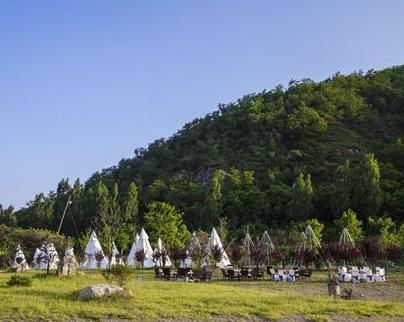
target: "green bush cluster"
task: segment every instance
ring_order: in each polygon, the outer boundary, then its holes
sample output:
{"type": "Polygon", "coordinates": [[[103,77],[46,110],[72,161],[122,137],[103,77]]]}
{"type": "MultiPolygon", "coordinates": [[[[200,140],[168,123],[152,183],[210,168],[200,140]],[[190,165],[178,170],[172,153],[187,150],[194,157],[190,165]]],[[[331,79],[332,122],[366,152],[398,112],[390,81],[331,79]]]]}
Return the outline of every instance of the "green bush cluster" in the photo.
{"type": "Polygon", "coordinates": [[[11,287],[12,286],[29,287],[31,286],[33,281],[31,277],[18,274],[11,276],[7,283],[7,285],[11,287]]]}

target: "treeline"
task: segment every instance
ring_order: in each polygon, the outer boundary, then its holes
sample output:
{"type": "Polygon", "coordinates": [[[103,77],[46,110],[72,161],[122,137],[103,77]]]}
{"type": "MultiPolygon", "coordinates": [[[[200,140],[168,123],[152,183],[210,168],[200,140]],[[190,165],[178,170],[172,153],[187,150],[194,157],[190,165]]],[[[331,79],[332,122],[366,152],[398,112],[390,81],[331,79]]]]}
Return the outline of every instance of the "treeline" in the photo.
{"type": "Polygon", "coordinates": [[[97,193],[102,188],[114,193],[121,212],[130,200],[133,207],[122,226],[128,234],[146,224],[146,216],[153,202],[163,202],[176,208],[189,231],[201,229],[206,231],[219,224],[220,219],[228,218],[231,234],[239,238],[245,230],[258,234],[268,227],[286,228],[313,218],[326,225],[325,237],[333,235],[333,224],[349,209],[355,212],[365,231],[372,232],[372,223],[380,219],[392,222],[391,231],[398,231],[404,217],[404,143],[402,139],[404,135],[404,65],[375,72],[355,73],[346,76],[338,74],[324,81],[316,83],[310,80],[291,81],[287,89],[279,86],[272,90],[246,96],[236,102],[219,106],[217,111],[187,124],[178,133],[167,139],[156,140],[146,149],[136,149],[134,158],[121,160],[118,165],[94,174],[83,184],[77,181],[72,184],[65,179],[60,182],[55,192],[39,194],[22,209],[15,211],[11,208],[1,209],[0,222],[13,226],[46,228],[56,231],[68,198],[72,200],[62,230],[64,234],[76,237],[96,225],[100,212],[97,208],[97,193]]]}

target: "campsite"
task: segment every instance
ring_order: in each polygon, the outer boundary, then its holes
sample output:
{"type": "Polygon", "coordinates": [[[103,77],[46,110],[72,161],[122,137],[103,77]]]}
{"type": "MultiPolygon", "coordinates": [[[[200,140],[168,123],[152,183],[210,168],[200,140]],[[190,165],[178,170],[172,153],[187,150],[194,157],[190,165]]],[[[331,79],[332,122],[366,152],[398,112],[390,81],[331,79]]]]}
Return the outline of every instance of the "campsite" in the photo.
{"type": "MultiPolygon", "coordinates": [[[[82,290],[89,285],[105,285],[104,274],[108,267],[124,267],[124,262],[114,246],[114,259],[105,256],[96,234],[92,232],[85,249],[82,263],[77,262],[72,248],[67,248],[62,265],[53,244],[36,249],[33,263],[29,266],[21,246],[17,247],[13,269],[33,283],[28,288],[21,285],[12,286],[12,294],[7,283],[16,274],[9,272],[0,272],[0,298],[7,302],[8,306],[1,306],[0,315],[7,320],[36,320],[39,316],[45,320],[112,320],[116,321],[133,320],[176,320],[193,321],[202,320],[241,321],[253,319],[265,320],[302,320],[355,319],[400,321],[404,316],[403,293],[404,273],[389,271],[387,277],[381,267],[373,276],[362,269],[356,281],[353,265],[349,274],[345,266],[338,269],[335,281],[344,288],[337,296],[328,290],[330,269],[329,265],[330,257],[324,253],[312,227],[308,225],[296,250],[297,259],[289,269],[275,264],[276,247],[269,234],[265,231],[260,242],[254,243],[248,232],[243,241],[240,254],[228,256],[217,231],[213,228],[207,243],[202,246],[196,233],[190,238],[186,254],[178,257],[173,251],[166,251],[162,239],[158,239],[155,249],[151,247],[148,236],[144,229],[136,235],[129,254],[126,258],[128,265],[134,267],[121,285],[126,290],[121,294],[101,296],[93,292],[90,297],[81,298],[82,290]],[[235,259],[240,269],[230,263],[235,259]],[[319,268],[313,267],[314,263],[320,264],[319,268]],[[53,268],[49,274],[47,267],[53,268]],[[199,253],[205,253],[198,259],[199,253]]],[[[348,247],[356,248],[348,231],[344,229],[340,238],[341,249],[348,247]]],[[[360,263],[365,259],[361,255],[351,262],[360,263]]]]}
{"type": "Polygon", "coordinates": [[[404,0],[273,1],[161,0],[44,0],[4,1],[0,1],[0,322],[127,322],[131,321],[164,322],[366,322],[404,322],[404,40],[404,0]]]}

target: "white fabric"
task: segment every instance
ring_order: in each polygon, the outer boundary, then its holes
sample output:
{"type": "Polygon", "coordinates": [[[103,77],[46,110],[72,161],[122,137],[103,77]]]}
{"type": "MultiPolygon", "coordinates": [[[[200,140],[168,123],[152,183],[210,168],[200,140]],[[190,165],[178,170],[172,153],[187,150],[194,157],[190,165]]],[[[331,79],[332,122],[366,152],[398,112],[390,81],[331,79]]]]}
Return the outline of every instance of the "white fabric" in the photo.
{"type": "Polygon", "coordinates": [[[113,246],[111,262],[111,266],[118,264],[122,264],[123,262],[121,258],[120,254],[115,244],[115,242],[113,242],[113,246]]]}
{"type": "Polygon", "coordinates": [[[46,245],[42,245],[41,248],[37,248],[34,254],[33,262],[32,263],[32,267],[35,269],[47,269],[48,263],[49,259],[50,260],[49,267],[49,269],[58,269],[58,266],[60,261],[56,250],[53,243],[50,243],[46,245]]]}
{"type": "Polygon", "coordinates": [[[22,250],[20,245],[18,245],[16,251],[14,259],[13,266],[14,269],[21,268],[25,270],[29,269],[29,266],[27,262],[24,254],[22,250]]]}
{"type": "Polygon", "coordinates": [[[101,245],[94,231],[92,233],[85,249],[84,255],[85,259],[83,263],[81,263],[80,267],[87,269],[104,269],[108,267],[108,258],[104,253],[102,249],[101,245]],[[96,254],[100,254],[104,255],[103,259],[98,263],[96,259],[96,254]]]}
{"type": "MultiPolygon", "coordinates": [[[[161,238],[158,238],[157,245],[155,249],[154,250],[153,254],[157,254],[157,253],[162,251],[166,249],[163,246],[161,238]]],[[[165,267],[169,267],[172,266],[172,263],[168,255],[166,255],[165,258],[165,267]]],[[[163,265],[163,261],[160,257],[156,262],[155,260],[155,265],[162,267],[163,265]]]]}
{"type": "Polygon", "coordinates": [[[223,250],[223,255],[221,261],[215,265],[221,268],[225,268],[227,266],[231,265],[231,263],[224,249],[221,241],[219,236],[216,231],[215,228],[213,228],[209,239],[208,244],[209,249],[207,250],[210,255],[211,249],[212,248],[216,246],[223,250]]]}
{"type": "Polygon", "coordinates": [[[153,250],[150,244],[148,235],[147,234],[143,228],[142,229],[139,238],[138,242],[135,244],[133,244],[127,260],[128,261],[128,265],[133,266],[141,266],[141,263],[136,262],[136,252],[140,250],[143,250],[145,254],[145,259],[143,265],[146,268],[153,267],[155,264],[153,260],[153,250]]]}

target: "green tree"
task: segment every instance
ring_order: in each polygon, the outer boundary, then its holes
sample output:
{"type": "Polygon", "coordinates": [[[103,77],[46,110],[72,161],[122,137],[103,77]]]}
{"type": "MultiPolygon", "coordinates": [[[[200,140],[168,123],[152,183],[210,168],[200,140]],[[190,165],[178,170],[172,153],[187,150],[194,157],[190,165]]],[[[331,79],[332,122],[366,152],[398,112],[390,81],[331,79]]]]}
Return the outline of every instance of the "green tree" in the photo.
{"type": "Polygon", "coordinates": [[[191,235],[184,223],[182,219],[183,214],[177,210],[174,206],[164,202],[154,202],[149,204],[145,216],[145,225],[151,235],[152,240],[156,241],[158,237],[161,237],[167,247],[185,247],[187,241],[191,235]]]}
{"type": "Polygon", "coordinates": [[[396,225],[393,220],[389,217],[380,217],[376,219],[372,217],[368,217],[368,233],[373,236],[377,236],[379,238],[381,246],[385,247],[391,244],[400,244],[400,238],[396,229],[396,225]]]}
{"type": "Polygon", "coordinates": [[[217,223],[219,218],[223,211],[222,196],[222,175],[220,170],[216,170],[213,174],[211,180],[210,187],[207,199],[207,219],[205,224],[205,228],[209,228],[217,223]]]}
{"type": "Polygon", "coordinates": [[[0,204],[0,224],[3,224],[11,227],[15,227],[17,223],[17,221],[16,217],[14,213],[14,207],[12,206],[6,207],[8,208],[3,208],[3,206],[4,205],[0,204]]]}
{"type": "Polygon", "coordinates": [[[323,236],[324,224],[320,222],[315,218],[311,219],[306,220],[305,225],[306,228],[309,224],[312,228],[316,236],[320,243],[322,240],[323,236]]]}
{"type": "Polygon", "coordinates": [[[350,201],[350,197],[352,189],[351,176],[351,172],[350,163],[347,159],[344,164],[339,166],[337,169],[334,189],[332,194],[331,205],[333,212],[334,216],[339,216],[344,210],[348,209],[350,201]]]}
{"type": "Polygon", "coordinates": [[[292,187],[291,198],[288,206],[289,218],[292,220],[300,221],[305,220],[312,214],[313,208],[312,201],[313,193],[313,189],[311,183],[311,175],[304,176],[301,172],[296,179],[292,187]]]}
{"type": "Polygon", "coordinates": [[[352,238],[355,242],[361,241],[363,237],[362,222],[357,217],[357,215],[353,210],[349,209],[346,211],[344,211],[340,217],[334,221],[334,226],[337,234],[341,234],[342,230],[346,227],[352,238]]]}
{"type": "Polygon", "coordinates": [[[95,195],[97,214],[96,224],[100,233],[104,245],[104,249],[111,262],[113,251],[113,246],[115,241],[123,231],[122,230],[125,226],[125,225],[131,218],[132,213],[128,211],[133,210],[129,207],[121,207],[120,202],[118,184],[114,183],[110,192],[108,188],[102,181],[98,181],[96,188],[95,195]]]}
{"type": "Polygon", "coordinates": [[[305,105],[304,103],[300,103],[302,104],[292,112],[288,117],[288,129],[300,135],[315,133],[321,133],[327,130],[327,121],[314,109],[305,105]]]}
{"type": "Polygon", "coordinates": [[[377,215],[379,211],[382,199],[382,192],[380,188],[380,173],[378,163],[373,154],[367,154],[362,159],[355,172],[356,176],[354,183],[352,203],[355,210],[365,218],[377,215]]]}
{"type": "Polygon", "coordinates": [[[138,199],[138,189],[135,183],[133,181],[129,186],[127,192],[127,194],[124,199],[124,209],[125,213],[131,220],[133,224],[137,224],[139,222],[138,215],[139,200],[138,199]]]}

